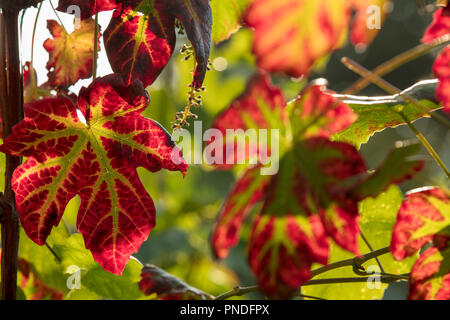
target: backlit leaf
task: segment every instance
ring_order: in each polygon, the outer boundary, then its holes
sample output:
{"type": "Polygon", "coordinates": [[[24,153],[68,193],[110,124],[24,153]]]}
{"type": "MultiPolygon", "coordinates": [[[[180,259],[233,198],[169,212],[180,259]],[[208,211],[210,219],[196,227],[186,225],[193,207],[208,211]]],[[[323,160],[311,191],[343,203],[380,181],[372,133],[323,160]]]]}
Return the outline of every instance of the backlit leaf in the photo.
{"type": "Polygon", "coordinates": [[[411,191],[406,197],[398,213],[397,221],[392,234],[391,249],[394,257],[398,260],[411,256],[427,244],[432,245],[424,251],[414,265],[410,275],[409,299],[427,299],[450,300],[450,294],[450,197],[442,190],[438,188],[425,188],[411,191]]]}
{"type": "MultiPolygon", "coordinates": [[[[265,141],[258,142],[259,129],[278,129],[282,133],[285,129],[285,121],[287,117],[285,107],[286,104],[285,99],[280,89],[272,84],[269,75],[265,73],[258,73],[251,78],[245,92],[231,103],[231,105],[220,114],[213,123],[212,128],[219,130],[224,140],[210,140],[210,145],[213,144],[223,145],[222,155],[214,154],[214,157],[218,160],[213,163],[218,167],[226,169],[237,163],[239,159],[244,160],[251,158],[263,151],[270,155],[270,150],[265,141]],[[254,139],[246,142],[245,137],[246,133],[254,133],[257,140],[254,139]],[[265,151],[260,148],[267,148],[265,151]],[[231,133],[226,131],[231,129],[231,133]]],[[[268,131],[268,139],[270,139],[269,133],[268,131]]]]}
{"type": "Polygon", "coordinates": [[[241,27],[241,20],[251,0],[211,0],[210,3],[214,19],[214,22],[212,30],[212,39],[217,43],[218,43],[227,39],[235,32],[241,27]]]}
{"type": "Polygon", "coordinates": [[[191,42],[195,51],[197,65],[194,74],[193,85],[200,89],[206,74],[211,42],[212,15],[209,0],[170,0],[166,1],[156,0],[127,1],[133,6],[120,11],[115,11],[112,19],[105,33],[105,44],[109,60],[114,71],[123,74],[127,81],[138,78],[143,82],[145,87],[152,83],[167,63],[173,51],[176,39],[175,30],[175,19],[179,20],[185,29],[188,38],[191,42]]]}
{"type": "Polygon", "coordinates": [[[82,88],[78,100],[78,107],[86,120],[86,125],[79,118],[77,109],[70,100],[63,98],[44,99],[30,104],[25,109],[25,119],[14,127],[13,134],[5,139],[0,151],[15,155],[28,157],[25,163],[16,169],[13,175],[12,186],[16,196],[16,205],[24,228],[28,236],[38,244],[43,245],[54,226],[58,225],[68,201],[78,194],[82,198],[77,223],[78,230],[83,234],[86,246],[105,270],[120,274],[130,257],[147,238],[155,222],[155,210],[153,202],[138,177],[136,167],[142,167],[153,172],[163,169],[186,172],[187,166],[171,139],[170,135],[157,123],[139,115],[147,107],[149,96],[138,80],[127,87],[119,75],[110,75],[96,80],[87,88],[82,88]]]}
{"type": "Polygon", "coordinates": [[[225,201],[218,215],[216,224],[213,230],[211,242],[216,256],[221,259],[225,258],[228,254],[229,249],[238,243],[243,222],[255,204],[263,197],[267,184],[270,179],[270,176],[260,174],[261,167],[257,167],[247,170],[242,177],[238,180],[225,201]]]}
{"type": "Polygon", "coordinates": [[[92,72],[94,45],[94,29],[95,25],[94,20],[90,19],[81,21],[81,28],[69,34],[54,20],[47,20],[47,26],[54,39],[47,39],[44,43],[44,47],[49,53],[49,60],[47,64],[49,82],[50,86],[66,88],[75,83],[79,80],[91,77],[92,72]]]}
{"type": "MultiPolygon", "coordinates": [[[[282,72],[294,77],[307,76],[315,64],[334,50],[340,48],[345,42],[351,19],[352,10],[356,10],[356,18],[352,32],[352,40],[357,45],[368,45],[379,30],[378,28],[370,29],[367,24],[368,19],[367,12],[371,5],[385,5],[387,0],[366,0],[362,1],[334,0],[254,0],[250,5],[244,18],[248,26],[254,28],[253,51],[257,58],[258,66],[266,71],[275,72],[282,72]]],[[[379,28],[385,17],[381,7],[380,14],[379,28]]]]}

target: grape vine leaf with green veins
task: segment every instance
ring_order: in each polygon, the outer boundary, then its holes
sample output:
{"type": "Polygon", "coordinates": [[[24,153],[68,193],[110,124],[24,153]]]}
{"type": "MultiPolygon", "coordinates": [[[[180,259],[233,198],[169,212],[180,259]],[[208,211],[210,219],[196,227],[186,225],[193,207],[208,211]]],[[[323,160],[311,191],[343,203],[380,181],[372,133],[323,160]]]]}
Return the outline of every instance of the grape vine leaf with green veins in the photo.
{"type": "Polygon", "coordinates": [[[49,53],[49,60],[47,64],[49,84],[54,87],[59,87],[66,88],[76,83],[78,80],[88,78],[92,76],[92,72],[94,45],[93,41],[95,24],[93,20],[81,20],[80,28],[70,34],[54,20],[47,20],[47,26],[54,39],[47,39],[44,43],[44,47],[49,53]]]}
{"type": "Polygon", "coordinates": [[[169,134],[157,123],[140,115],[149,103],[149,96],[138,79],[127,86],[120,75],[115,74],[96,79],[88,88],[81,88],[78,100],[78,108],[67,98],[49,98],[28,104],[25,110],[25,119],[13,128],[13,133],[5,139],[0,151],[14,155],[27,157],[27,161],[15,170],[12,180],[12,187],[16,196],[16,205],[22,224],[28,236],[38,244],[43,245],[54,226],[58,225],[68,201],[78,194],[82,198],[78,215],[77,226],[94,258],[106,270],[120,275],[130,257],[147,238],[155,223],[155,206],[138,177],[136,167],[142,167],[153,172],[165,169],[186,173],[187,166],[169,134]],[[79,112],[83,115],[86,123],[79,119],[79,112]]]}
{"type": "Polygon", "coordinates": [[[133,6],[115,11],[108,27],[105,32],[105,45],[109,60],[113,70],[123,74],[129,82],[132,79],[140,79],[146,87],[153,82],[168,62],[175,48],[176,39],[175,20],[179,20],[185,29],[187,36],[191,42],[195,51],[196,61],[196,66],[193,83],[197,88],[201,87],[207,70],[211,41],[212,15],[208,0],[172,0],[168,1],[150,0],[134,1],[133,6]]]}
{"type": "Polygon", "coordinates": [[[418,258],[411,271],[409,285],[409,299],[423,299],[450,300],[450,197],[445,191],[439,188],[422,188],[408,193],[399,210],[396,224],[394,228],[391,244],[391,252],[396,259],[400,260],[413,255],[427,244],[431,244],[418,258]]]}
{"type": "Polygon", "coordinates": [[[334,50],[340,48],[345,42],[348,28],[351,22],[351,14],[353,9],[357,10],[356,18],[352,38],[355,44],[368,45],[378,30],[370,30],[363,21],[367,21],[366,13],[370,5],[382,3],[383,5],[389,2],[388,0],[357,0],[352,1],[344,0],[255,0],[250,5],[245,16],[245,21],[249,27],[254,28],[253,51],[257,58],[258,67],[270,72],[282,72],[294,77],[307,76],[314,64],[334,50]]]}
{"type": "Polygon", "coordinates": [[[159,300],[211,300],[213,297],[206,293],[200,290],[190,286],[174,276],[159,268],[153,265],[146,265],[142,270],[139,286],[140,290],[146,295],[150,295],[155,294],[159,300]]]}
{"type": "MultiPolygon", "coordinates": [[[[212,245],[217,256],[224,258],[231,247],[237,243],[244,219],[259,200],[263,202],[262,210],[255,216],[249,244],[249,263],[264,293],[271,298],[289,298],[299,285],[311,277],[310,268],[313,262],[328,263],[329,236],[345,249],[358,254],[357,238],[359,234],[358,217],[358,202],[366,197],[375,196],[382,192],[392,183],[398,183],[410,177],[423,166],[422,161],[408,160],[417,150],[417,145],[397,149],[390,154],[385,162],[372,174],[368,174],[364,160],[351,144],[329,141],[330,136],[350,125],[356,117],[349,107],[338,100],[321,84],[314,83],[305,88],[298,98],[288,104],[282,98],[281,92],[272,85],[266,73],[259,73],[251,79],[246,92],[235,100],[215,121],[220,131],[230,128],[247,130],[256,124],[262,124],[262,128],[280,129],[280,156],[279,171],[271,176],[257,176],[265,163],[259,163],[244,174],[230,193],[219,214],[212,238],[212,245]]],[[[231,148],[224,147],[225,152],[231,148]]]]}

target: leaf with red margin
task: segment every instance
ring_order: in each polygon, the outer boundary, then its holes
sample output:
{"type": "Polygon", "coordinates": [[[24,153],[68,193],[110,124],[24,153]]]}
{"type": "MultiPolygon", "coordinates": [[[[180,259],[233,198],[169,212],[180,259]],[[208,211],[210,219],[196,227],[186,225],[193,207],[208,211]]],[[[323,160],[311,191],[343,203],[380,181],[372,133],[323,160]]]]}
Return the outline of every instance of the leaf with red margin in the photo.
{"type": "Polygon", "coordinates": [[[298,286],[310,279],[311,275],[310,269],[313,262],[327,263],[329,246],[326,234],[320,219],[316,215],[308,216],[290,214],[282,215],[260,214],[255,218],[249,243],[249,261],[252,271],[257,277],[260,288],[270,299],[288,299],[298,290],[298,286]]]}
{"type": "Polygon", "coordinates": [[[145,87],[151,84],[156,78],[167,63],[173,52],[176,40],[175,29],[175,19],[179,20],[185,29],[186,33],[194,48],[197,64],[194,74],[193,84],[197,88],[201,87],[206,73],[211,43],[212,17],[211,9],[208,0],[172,0],[166,1],[142,0],[133,2],[133,10],[127,8],[121,11],[115,11],[113,17],[105,33],[105,44],[109,60],[114,71],[123,74],[127,81],[138,78],[143,82],[145,87]]]}
{"type": "Polygon", "coordinates": [[[425,188],[411,191],[406,197],[398,213],[391,242],[391,251],[395,259],[400,260],[413,255],[427,243],[433,244],[417,260],[410,275],[409,299],[450,299],[450,197],[440,188],[425,188]]]}
{"type": "Polygon", "coordinates": [[[340,45],[346,32],[350,18],[349,4],[345,1],[327,0],[255,0],[250,5],[244,18],[248,26],[254,28],[253,51],[257,57],[258,66],[264,70],[271,72],[283,72],[296,78],[308,74],[312,65],[319,59],[325,56],[340,45]]]}
{"type": "Polygon", "coordinates": [[[242,177],[238,180],[232,190],[227,197],[218,215],[217,221],[213,229],[211,241],[216,257],[223,259],[227,257],[230,248],[236,245],[238,242],[243,222],[254,206],[263,196],[267,185],[271,177],[267,175],[260,175],[261,166],[257,166],[246,171],[242,177]]]}
{"type": "Polygon", "coordinates": [[[326,82],[319,80],[307,86],[301,93],[298,98],[292,101],[289,105],[291,122],[294,132],[294,136],[311,137],[315,136],[326,137],[330,137],[334,134],[342,131],[352,125],[358,117],[348,105],[335,98],[333,95],[334,93],[326,88],[326,82]]]}
{"type": "Polygon", "coordinates": [[[443,105],[445,112],[450,113],[450,45],[445,48],[435,61],[433,68],[435,75],[439,79],[439,83],[436,92],[436,97],[443,105]]]}
{"type": "Polygon", "coordinates": [[[139,115],[148,106],[149,97],[139,80],[127,86],[119,75],[113,74],[96,80],[87,88],[81,88],[77,104],[86,120],[86,125],[79,119],[75,105],[66,98],[43,99],[29,104],[25,110],[25,119],[13,128],[13,132],[0,147],[1,152],[28,157],[27,161],[15,170],[12,180],[12,186],[16,196],[16,206],[26,233],[37,244],[43,245],[54,226],[58,225],[68,201],[78,194],[82,200],[78,215],[77,226],[94,258],[106,270],[120,275],[130,257],[147,238],[155,222],[155,210],[153,202],[138,177],[136,167],[142,167],[155,173],[163,168],[174,171],[186,172],[187,166],[167,132],[155,122],[139,115]]]}
{"type": "Polygon", "coordinates": [[[140,290],[146,295],[156,294],[159,300],[211,300],[214,298],[206,293],[200,290],[190,286],[167,272],[153,265],[147,265],[142,268],[141,278],[139,285],[140,290]]]}
{"type": "Polygon", "coordinates": [[[112,0],[59,0],[58,7],[55,9],[67,13],[70,6],[78,6],[81,11],[81,19],[85,19],[90,17],[94,15],[99,12],[111,10],[121,8],[122,2],[126,2],[128,1],[112,0]]]}
{"type": "MultiPolygon", "coordinates": [[[[172,17],[161,14],[157,17],[152,15],[146,16],[127,8],[124,12],[114,11],[113,16],[108,27],[105,32],[105,46],[111,66],[115,72],[120,72],[129,82],[133,79],[138,79],[142,81],[145,87],[152,84],[170,59],[175,47],[176,40],[174,20],[172,17]]],[[[155,2],[155,10],[158,12],[164,11],[164,7],[155,2]]]]}
{"type": "Polygon", "coordinates": [[[414,265],[410,275],[409,290],[408,300],[450,300],[450,232],[447,232],[447,236],[446,238],[447,243],[444,247],[440,248],[433,247],[426,250],[419,258],[414,265]]]}
{"type": "Polygon", "coordinates": [[[406,197],[397,215],[397,221],[393,231],[391,246],[391,251],[393,255],[397,260],[401,260],[406,257],[411,256],[421,248],[428,242],[433,240],[435,234],[444,229],[450,224],[450,200],[443,190],[436,188],[430,188],[424,190],[420,189],[411,191],[406,197]]]}
{"type": "Polygon", "coordinates": [[[433,16],[433,20],[431,24],[427,29],[422,39],[422,42],[428,43],[440,37],[450,33],[450,6],[446,6],[445,8],[441,8],[436,11],[433,16]]]}
{"type": "Polygon", "coordinates": [[[93,19],[81,21],[80,29],[76,30],[69,35],[55,20],[47,20],[47,26],[54,39],[47,39],[44,43],[44,48],[49,52],[49,60],[47,64],[49,84],[54,87],[61,87],[66,88],[76,83],[78,80],[88,78],[92,76],[92,72],[94,45],[93,41],[95,24],[93,19]]]}
{"type": "Polygon", "coordinates": [[[379,23],[383,25],[387,15],[387,10],[391,5],[391,0],[354,0],[353,3],[356,11],[356,15],[352,23],[350,37],[352,43],[358,48],[364,48],[368,46],[379,33],[380,29],[375,26],[379,23]],[[373,24],[375,27],[370,29],[367,24],[373,24]]]}
{"type": "MultiPolygon", "coordinates": [[[[269,75],[263,72],[254,75],[250,80],[244,93],[233,101],[230,106],[219,115],[214,122],[212,128],[219,130],[224,140],[210,140],[208,144],[217,144],[223,146],[223,150],[221,155],[213,154],[218,160],[212,163],[217,167],[223,169],[230,169],[232,165],[238,163],[238,157],[245,155],[243,160],[251,159],[264,150],[259,150],[260,147],[268,147],[251,140],[246,143],[245,140],[241,140],[232,136],[238,130],[246,131],[250,129],[258,130],[261,129],[279,129],[281,135],[285,131],[287,116],[285,108],[286,102],[282,92],[279,88],[273,85],[269,75]],[[235,130],[231,133],[227,133],[227,130],[235,130]]],[[[271,150],[266,150],[269,156],[271,150]]],[[[257,137],[259,132],[256,132],[257,137]]]]}

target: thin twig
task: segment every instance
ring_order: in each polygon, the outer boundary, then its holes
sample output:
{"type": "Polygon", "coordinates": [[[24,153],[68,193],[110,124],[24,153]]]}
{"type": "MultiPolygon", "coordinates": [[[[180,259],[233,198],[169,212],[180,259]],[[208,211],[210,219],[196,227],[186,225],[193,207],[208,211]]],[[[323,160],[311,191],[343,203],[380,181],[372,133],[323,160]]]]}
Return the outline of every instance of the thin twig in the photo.
{"type": "MultiPolygon", "coordinates": [[[[421,44],[409,50],[398,55],[384,63],[379,66],[372,71],[376,75],[381,77],[389,73],[403,65],[420,57],[443,45],[448,44],[450,40],[450,35],[447,34],[427,44],[421,44]]],[[[351,86],[342,93],[345,94],[355,94],[363,89],[369,85],[371,81],[365,78],[361,78],[351,86]]]]}
{"type": "Polygon", "coordinates": [[[61,263],[62,261],[62,260],[53,249],[48,243],[49,242],[45,242],[46,247],[47,247],[52,254],[56,259],[57,261],[61,263]]]}
{"type": "MultiPolygon", "coordinates": [[[[369,242],[362,232],[361,233],[361,237],[367,246],[368,248],[371,252],[374,251],[372,246],[371,246],[369,242]]],[[[379,259],[377,258],[379,257],[375,257],[375,259],[380,268],[381,272],[385,273],[385,271],[379,259]]]]}
{"type": "Polygon", "coordinates": [[[98,45],[99,29],[98,18],[98,14],[99,13],[95,14],[95,19],[94,38],[94,44],[93,63],[93,68],[92,72],[93,76],[93,81],[96,79],[97,75],[97,69],[98,49],[98,45]]]}
{"type": "Polygon", "coordinates": [[[413,97],[403,92],[399,89],[370,71],[351,59],[346,57],[345,57],[340,60],[347,68],[376,85],[387,92],[392,95],[398,95],[406,101],[414,105],[419,108],[425,113],[443,125],[450,129],[450,123],[447,119],[440,115],[430,112],[430,110],[419,101],[413,97]]]}

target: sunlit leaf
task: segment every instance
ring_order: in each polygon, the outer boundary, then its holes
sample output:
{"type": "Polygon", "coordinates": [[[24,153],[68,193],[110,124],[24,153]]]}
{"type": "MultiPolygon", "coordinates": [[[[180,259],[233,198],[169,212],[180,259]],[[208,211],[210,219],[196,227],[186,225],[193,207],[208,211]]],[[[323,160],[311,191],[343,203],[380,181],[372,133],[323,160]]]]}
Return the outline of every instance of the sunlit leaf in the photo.
{"type": "Polygon", "coordinates": [[[28,157],[25,163],[16,169],[13,175],[12,186],[16,196],[16,205],[24,228],[28,236],[38,244],[43,245],[54,226],[58,225],[68,201],[78,194],[81,198],[81,206],[78,214],[77,227],[83,235],[87,247],[104,269],[117,274],[121,273],[131,254],[136,251],[147,238],[155,222],[155,208],[152,200],[141,184],[135,167],[143,167],[153,172],[165,169],[186,173],[187,166],[168,133],[155,122],[139,115],[147,107],[149,96],[138,80],[127,87],[119,75],[111,75],[96,79],[88,88],[82,88],[78,101],[78,107],[86,120],[86,125],[79,118],[76,107],[66,98],[45,99],[29,104],[26,109],[25,119],[14,127],[13,134],[6,138],[0,150],[6,153],[28,157]]]}

